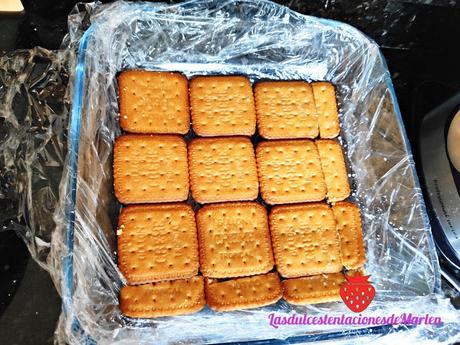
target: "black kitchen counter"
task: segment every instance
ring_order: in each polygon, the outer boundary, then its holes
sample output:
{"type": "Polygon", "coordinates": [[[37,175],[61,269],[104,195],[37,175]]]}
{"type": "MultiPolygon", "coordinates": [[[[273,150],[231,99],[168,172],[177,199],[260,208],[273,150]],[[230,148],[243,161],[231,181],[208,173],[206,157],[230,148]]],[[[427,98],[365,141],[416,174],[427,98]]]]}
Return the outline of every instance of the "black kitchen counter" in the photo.
{"type": "MultiPolygon", "coordinates": [[[[361,30],[379,44],[388,63],[406,128],[412,145],[416,146],[416,134],[419,117],[438,105],[460,89],[460,66],[456,52],[456,42],[460,34],[460,5],[457,1],[441,0],[426,1],[422,0],[381,0],[359,1],[322,0],[318,1],[277,1],[299,12],[346,22],[361,30]]],[[[26,247],[13,231],[1,231],[0,223],[0,344],[53,344],[53,334],[60,312],[60,300],[48,274],[31,259],[26,247]]],[[[8,51],[39,46],[49,49],[58,49],[67,29],[67,16],[77,1],[24,0],[25,14],[18,18],[0,16],[0,27],[4,28],[0,34],[1,50],[8,51]]]]}

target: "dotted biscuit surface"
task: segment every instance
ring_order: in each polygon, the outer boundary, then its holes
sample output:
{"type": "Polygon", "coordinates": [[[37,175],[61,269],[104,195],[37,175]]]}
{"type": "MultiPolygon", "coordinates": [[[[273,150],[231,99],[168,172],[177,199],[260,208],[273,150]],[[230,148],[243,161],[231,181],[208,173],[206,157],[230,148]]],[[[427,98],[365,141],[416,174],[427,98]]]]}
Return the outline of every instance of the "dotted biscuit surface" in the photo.
{"type": "Polygon", "coordinates": [[[257,164],[260,182],[260,186],[262,197],[266,202],[270,204],[293,203],[324,200],[326,194],[326,188],[316,145],[312,140],[280,140],[278,141],[267,141],[259,143],[256,150],[257,164]]]}
{"type": "Polygon", "coordinates": [[[265,138],[270,139],[309,138],[314,138],[318,136],[318,122],[313,94],[311,86],[307,82],[301,81],[269,81],[256,84],[254,93],[255,99],[259,133],[265,138]]]}
{"type": "Polygon", "coordinates": [[[133,286],[123,286],[120,293],[120,306],[122,313],[126,316],[136,318],[152,318],[164,316],[170,316],[194,313],[202,309],[205,305],[203,277],[199,276],[188,279],[182,280],[167,281],[133,286]]]}
{"type": "Polygon", "coordinates": [[[336,95],[334,85],[328,82],[314,82],[312,85],[318,120],[320,136],[322,138],[333,138],[337,137],[340,131],[336,95]]]}
{"type": "Polygon", "coordinates": [[[119,217],[118,232],[118,266],[129,284],[136,284],[168,279],[188,278],[197,274],[199,265],[197,236],[194,212],[189,204],[159,204],[157,205],[143,205],[127,206],[123,208],[119,217]]]}
{"type": "Polygon", "coordinates": [[[252,89],[250,81],[246,77],[240,76],[199,76],[192,79],[190,83],[190,98],[193,128],[196,134],[203,136],[252,135],[255,133],[256,119],[255,108],[252,89]]]}
{"type": "Polygon", "coordinates": [[[339,301],[341,300],[340,293],[340,285],[346,281],[342,273],[333,273],[331,274],[324,274],[306,277],[284,280],[282,283],[284,292],[283,296],[286,301],[292,304],[300,305],[339,301]]]}
{"type": "Polygon", "coordinates": [[[187,154],[187,148],[183,139],[178,136],[168,135],[123,135],[116,139],[114,147],[114,188],[117,199],[123,204],[158,202],[182,201],[187,199],[189,191],[189,184],[187,154]]]}
{"type": "Polygon", "coordinates": [[[333,140],[324,139],[322,140],[316,140],[316,144],[318,149],[322,168],[327,188],[327,200],[330,202],[340,201],[346,199],[350,194],[350,188],[347,171],[341,145],[337,141],[333,140]]]}
{"type": "Polygon", "coordinates": [[[272,209],[269,219],[275,260],[278,271],[285,278],[298,277],[323,273],[334,273],[342,270],[342,264],[340,254],[340,246],[334,217],[329,205],[321,203],[313,203],[300,205],[282,206],[277,206],[272,209]]]}
{"type": "Polygon", "coordinates": [[[273,267],[274,263],[271,246],[267,215],[264,207],[254,202],[242,202],[240,203],[227,203],[206,205],[197,212],[197,222],[200,253],[200,265],[202,274],[207,277],[218,278],[224,278],[253,275],[269,272],[273,267]]]}
{"type": "Polygon", "coordinates": [[[256,166],[253,146],[251,142],[248,138],[240,137],[233,137],[229,138],[201,138],[195,139],[190,143],[189,148],[190,181],[193,198],[200,203],[206,203],[223,201],[250,200],[256,199],[258,194],[258,187],[257,170],[256,166]]]}
{"type": "Polygon", "coordinates": [[[134,133],[171,133],[184,134],[188,132],[190,125],[188,88],[188,82],[185,76],[179,73],[132,70],[123,72],[118,77],[120,105],[120,125],[123,130],[134,133]]]}
{"type": "Polygon", "coordinates": [[[223,282],[214,281],[207,279],[205,287],[207,303],[211,309],[219,311],[227,311],[260,307],[275,303],[282,297],[282,288],[278,273],[270,273],[263,275],[228,280],[223,282]]]}
{"type": "Polygon", "coordinates": [[[341,253],[343,265],[348,269],[358,269],[366,262],[366,258],[361,221],[360,212],[359,208],[354,203],[348,202],[337,202],[332,208],[335,218],[341,244],[341,253]]]}

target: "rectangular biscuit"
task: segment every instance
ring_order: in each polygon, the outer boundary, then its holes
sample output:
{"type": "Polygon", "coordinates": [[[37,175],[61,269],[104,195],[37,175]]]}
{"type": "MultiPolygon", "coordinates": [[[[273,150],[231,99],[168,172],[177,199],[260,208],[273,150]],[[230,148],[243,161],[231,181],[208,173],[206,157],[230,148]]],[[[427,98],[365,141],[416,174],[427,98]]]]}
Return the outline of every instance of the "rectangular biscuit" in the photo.
{"type": "Polygon", "coordinates": [[[159,72],[136,70],[129,70],[121,73],[118,77],[120,105],[120,125],[123,130],[134,133],[155,133],[184,134],[188,132],[190,124],[188,88],[188,83],[187,79],[183,74],[170,72],[159,72]]]}
{"type": "Polygon", "coordinates": [[[364,265],[366,261],[366,256],[359,208],[354,203],[348,202],[336,202],[332,208],[336,222],[341,245],[341,256],[343,265],[348,269],[357,269],[364,265]]]}
{"type": "Polygon", "coordinates": [[[269,204],[296,203],[301,202],[320,201],[324,199],[326,195],[326,186],[324,180],[317,148],[313,140],[279,140],[277,141],[267,141],[259,143],[256,150],[257,167],[259,175],[261,195],[265,202],[269,204]]]}
{"type": "Polygon", "coordinates": [[[190,143],[189,149],[190,183],[193,198],[200,203],[253,200],[257,198],[258,194],[258,184],[257,171],[253,146],[249,138],[243,137],[230,137],[226,138],[201,138],[195,139],[190,143]]]}
{"type": "Polygon", "coordinates": [[[218,311],[228,311],[242,309],[256,308],[276,303],[282,296],[282,288],[278,273],[268,273],[268,274],[228,280],[221,282],[207,279],[205,285],[206,297],[207,303],[211,309],[218,311]]]}
{"type": "Polygon", "coordinates": [[[339,301],[341,300],[340,293],[340,285],[346,281],[342,273],[332,273],[330,274],[323,274],[306,277],[290,279],[285,280],[282,282],[283,288],[283,297],[289,304],[301,305],[339,301]]]}
{"type": "Polygon", "coordinates": [[[314,82],[312,85],[318,120],[320,137],[323,138],[333,138],[337,137],[340,131],[336,95],[335,88],[333,84],[329,82],[314,82]]]}
{"type": "Polygon", "coordinates": [[[343,273],[345,274],[353,277],[358,273],[362,276],[364,276],[366,275],[366,271],[363,265],[362,267],[356,268],[358,269],[347,270],[343,273]]]}
{"type": "Polygon", "coordinates": [[[131,286],[123,286],[120,292],[120,307],[121,311],[125,316],[135,318],[150,318],[188,314],[200,311],[205,305],[203,276],[196,276],[191,278],[182,280],[167,281],[131,286]]]}
{"type": "Polygon", "coordinates": [[[254,101],[251,83],[246,77],[240,76],[197,76],[190,81],[190,98],[193,129],[198,136],[211,136],[254,135],[256,126],[256,118],[254,101]]]}
{"type": "Polygon", "coordinates": [[[340,272],[343,268],[340,256],[340,244],[332,211],[328,204],[322,203],[311,203],[306,204],[283,206],[276,206],[271,210],[269,221],[276,267],[281,276],[287,278],[299,277],[324,273],[333,273],[340,272]]]}
{"type": "Polygon", "coordinates": [[[257,83],[254,92],[258,125],[258,129],[261,136],[267,139],[313,138],[318,137],[318,122],[313,94],[311,86],[307,82],[301,81],[267,81],[257,83]]]}
{"type": "Polygon", "coordinates": [[[123,207],[119,217],[117,233],[118,237],[118,263],[120,270],[130,285],[169,279],[188,278],[197,274],[199,265],[197,236],[194,212],[190,205],[184,203],[176,204],[166,204],[135,205],[123,207]]]}
{"type": "Polygon", "coordinates": [[[323,173],[327,189],[327,198],[328,202],[335,202],[345,200],[350,194],[350,188],[347,170],[341,145],[337,141],[328,139],[323,139],[321,140],[316,140],[316,144],[318,149],[320,159],[323,173]]]}
{"type": "Polygon", "coordinates": [[[124,204],[162,202],[183,201],[188,198],[189,190],[189,182],[186,144],[181,137],[173,135],[137,135],[129,134],[120,136],[116,140],[114,146],[114,158],[113,169],[115,194],[118,200],[124,204]]]}
{"type": "Polygon", "coordinates": [[[205,277],[220,278],[226,278],[259,274],[268,272],[273,268],[274,262],[272,251],[266,211],[264,207],[254,202],[238,202],[206,205],[199,210],[196,217],[197,221],[200,255],[201,272],[205,277]]]}

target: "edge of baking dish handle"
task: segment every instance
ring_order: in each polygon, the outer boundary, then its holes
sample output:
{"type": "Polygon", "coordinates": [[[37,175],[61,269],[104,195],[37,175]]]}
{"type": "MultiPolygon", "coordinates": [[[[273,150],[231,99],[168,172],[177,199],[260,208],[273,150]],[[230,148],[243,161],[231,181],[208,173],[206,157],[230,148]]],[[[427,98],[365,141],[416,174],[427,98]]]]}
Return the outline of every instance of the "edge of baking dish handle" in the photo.
{"type": "MultiPolygon", "coordinates": [[[[73,260],[74,238],[76,197],[78,165],[78,157],[80,134],[81,116],[83,96],[83,86],[85,78],[85,65],[86,50],[94,28],[94,23],[86,30],[81,39],[78,50],[77,57],[77,62],[75,71],[74,88],[72,98],[72,103],[69,122],[69,158],[68,162],[69,180],[67,186],[66,195],[70,199],[66,201],[65,218],[68,222],[65,237],[66,253],[63,259],[63,276],[62,299],[62,306],[65,317],[68,313],[69,305],[73,298],[74,287],[73,276],[73,260]]],[[[75,333],[83,333],[78,320],[75,316],[72,322],[72,331],[75,333]]],[[[87,335],[84,335],[85,344],[96,344],[96,342],[87,335]]]]}

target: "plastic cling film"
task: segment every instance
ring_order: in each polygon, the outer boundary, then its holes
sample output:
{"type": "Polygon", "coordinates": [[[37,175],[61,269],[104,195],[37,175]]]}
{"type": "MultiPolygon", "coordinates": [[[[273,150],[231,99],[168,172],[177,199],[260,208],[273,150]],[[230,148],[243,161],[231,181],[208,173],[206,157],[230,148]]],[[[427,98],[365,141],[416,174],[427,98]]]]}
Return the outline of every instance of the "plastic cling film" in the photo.
{"type": "Polygon", "coordinates": [[[61,181],[58,205],[54,213],[55,227],[52,233],[49,260],[53,277],[62,290],[64,311],[58,326],[57,339],[60,343],[136,344],[211,343],[275,339],[284,339],[288,342],[334,340],[345,343],[365,343],[371,340],[386,343],[394,338],[420,343],[434,340],[449,343],[459,336],[459,315],[441,295],[439,267],[413,162],[386,65],[376,44],[352,27],[341,23],[302,15],[268,1],[213,1],[197,0],[174,5],[118,2],[106,5],[96,4],[79,5],[69,17],[69,34],[63,48],[79,52],[71,64],[70,91],[72,98],[69,134],[69,149],[61,181]],[[273,327],[269,321],[269,315],[288,316],[295,314],[338,317],[349,313],[343,303],[329,303],[304,307],[290,305],[283,301],[269,307],[220,314],[207,308],[196,314],[147,320],[134,320],[123,317],[118,306],[118,293],[124,280],[117,267],[115,227],[120,206],[113,195],[112,151],[115,138],[120,134],[116,73],[133,68],[153,70],[180,71],[190,78],[196,75],[237,74],[248,76],[253,83],[263,79],[284,80],[328,80],[336,85],[340,112],[341,140],[346,150],[353,191],[352,199],[360,205],[368,260],[365,269],[376,291],[375,299],[362,315],[378,317],[409,313],[442,317],[443,324],[411,324],[371,326],[343,324],[273,327]]]}
{"type": "Polygon", "coordinates": [[[24,240],[31,254],[41,266],[51,272],[55,272],[54,256],[50,255],[52,234],[56,226],[53,218],[59,202],[59,188],[67,152],[67,136],[69,100],[67,91],[69,64],[72,53],[68,51],[53,52],[40,48],[29,50],[20,50],[0,56],[0,231],[13,230],[24,240]]]}

